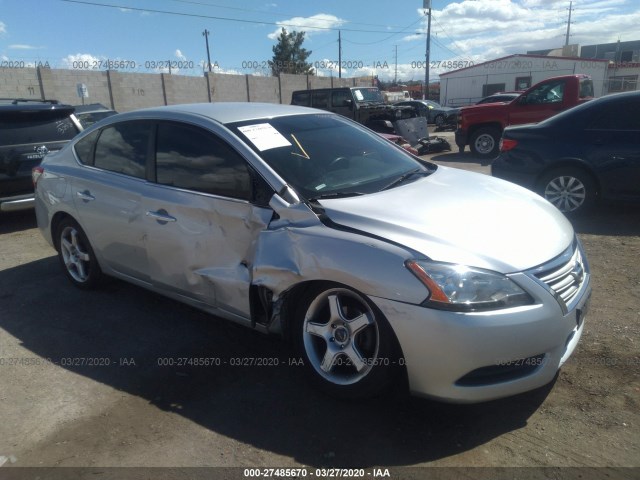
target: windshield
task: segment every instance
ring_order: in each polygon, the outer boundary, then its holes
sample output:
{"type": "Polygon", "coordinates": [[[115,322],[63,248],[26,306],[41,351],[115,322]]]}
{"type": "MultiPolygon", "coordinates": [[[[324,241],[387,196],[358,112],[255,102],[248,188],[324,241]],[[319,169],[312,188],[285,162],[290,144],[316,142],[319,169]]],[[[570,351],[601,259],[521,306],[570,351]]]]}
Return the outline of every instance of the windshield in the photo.
{"type": "Polygon", "coordinates": [[[372,193],[382,190],[404,174],[419,169],[419,173],[431,171],[421,163],[382,137],[336,115],[318,114],[314,115],[299,115],[234,123],[227,126],[250,146],[290,185],[305,199],[324,198],[372,193]]]}
{"type": "Polygon", "coordinates": [[[358,88],[353,90],[353,95],[357,102],[384,102],[384,99],[380,91],[376,88],[358,88]]]}

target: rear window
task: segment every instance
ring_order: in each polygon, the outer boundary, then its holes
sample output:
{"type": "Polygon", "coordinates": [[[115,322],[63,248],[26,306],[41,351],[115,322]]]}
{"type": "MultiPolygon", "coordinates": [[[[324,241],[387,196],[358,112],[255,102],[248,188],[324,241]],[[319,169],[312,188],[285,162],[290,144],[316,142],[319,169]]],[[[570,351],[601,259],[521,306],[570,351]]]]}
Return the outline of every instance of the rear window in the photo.
{"type": "Polygon", "coordinates": [[[38,143],[45,143],[70,140],[79,132],[68,115],[63,116],[47,114],[43,115],[30,113],[32,114],[13,114],[10,116],[0,115],[0,145],[16,145],[38,143]]]}

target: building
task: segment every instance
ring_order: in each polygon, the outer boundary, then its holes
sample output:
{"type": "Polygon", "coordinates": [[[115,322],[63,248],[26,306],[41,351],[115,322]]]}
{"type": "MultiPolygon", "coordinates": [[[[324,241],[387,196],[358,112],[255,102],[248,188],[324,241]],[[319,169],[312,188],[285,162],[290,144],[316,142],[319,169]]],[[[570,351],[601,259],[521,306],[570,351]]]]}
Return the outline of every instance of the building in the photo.
{"type": "Polygon", "coordinates": [[[581,49],[580,57],[586,59],[605,59],[609,61],[607,81],[607,92],[611,93],[634,90],[640,89],[638,82],[640,75],[640,40],[583,46],[581,49]]]}
{"type": "Polygon", "coordinates": [[[453,107],[472,104],[489,95],[499,92],[524,90],[541,81],[556,76],[572,74],[586,74],[592,77],[594,88],[594,94],[597,98],[609,92],[608,78],[609,60],[605,59],[587,59],[579,57],[572,57],[520,54],[516,54],[464,68],[440,74],[440,104],[453,107]]]}

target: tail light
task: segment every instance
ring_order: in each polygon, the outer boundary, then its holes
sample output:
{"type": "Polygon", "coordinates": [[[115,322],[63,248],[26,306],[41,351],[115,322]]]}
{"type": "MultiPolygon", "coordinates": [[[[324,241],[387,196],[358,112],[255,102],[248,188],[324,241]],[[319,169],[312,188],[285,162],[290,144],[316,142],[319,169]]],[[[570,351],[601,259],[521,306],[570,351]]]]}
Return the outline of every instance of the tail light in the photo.
{"type": "Polygon", "coordinates": [[[44,168],[40,166],[35,166],[37,167],[32,168],[32,181],[35,189],[37,187],[37,183],[39,179],[44,172],[44,168]]]}
{"type": "Polygon", "coordinates": [[[511,150],[516,147],[518,143],[516,140],[510,139],[502,138],[500,142],[500,150],[501,152],[505,152],[511,150]]]}

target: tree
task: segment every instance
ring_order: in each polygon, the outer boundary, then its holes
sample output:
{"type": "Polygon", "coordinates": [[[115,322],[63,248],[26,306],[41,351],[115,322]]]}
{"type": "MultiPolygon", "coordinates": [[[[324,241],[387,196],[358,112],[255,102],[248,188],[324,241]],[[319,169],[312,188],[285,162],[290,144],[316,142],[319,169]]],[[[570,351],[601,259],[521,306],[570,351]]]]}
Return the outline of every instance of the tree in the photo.
{"type": "Polygon", "coordinates": [[[314,74],[312,64],[305,62],[312,52],[301,47],[304,40],[305,32],[298,32],[294,31],[288,32],[283,27],[278,38],[278,43],[272,47],[273,53],[273,60],[268,62],[274,76],[278,76],[280,73],[301,74],[314,74]]]}

